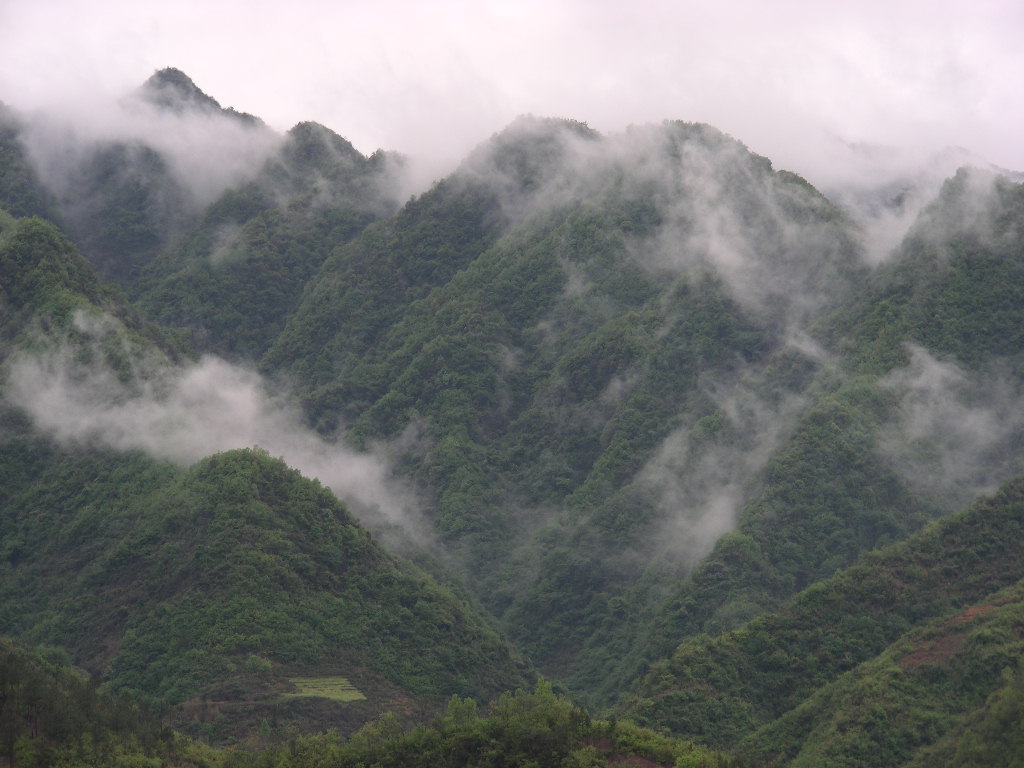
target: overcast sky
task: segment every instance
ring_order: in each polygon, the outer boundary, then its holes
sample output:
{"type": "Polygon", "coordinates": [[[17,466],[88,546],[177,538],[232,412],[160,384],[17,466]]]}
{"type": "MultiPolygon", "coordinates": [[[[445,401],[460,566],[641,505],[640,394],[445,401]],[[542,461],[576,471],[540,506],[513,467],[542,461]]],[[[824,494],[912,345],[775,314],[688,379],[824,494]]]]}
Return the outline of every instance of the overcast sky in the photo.
{"type": "Polygon", "coordinates": [[[665,118],[712,123],[773,160],[776,166],[796,170],[816,182],[834,158],[835,141],[924,149],[956,144],[1005,167],[1024,171],[1024,3],[1020,0],[858,0],[854,2],[787,0],[565,0],[497,2],[485,0],[292,0],[286,3],[255,0],[0,0],[0,102],[30,110],[58,103],[79,108],[95,107],[143,82],[156,68],[178,66],[220,104],[258,115],[281,132],[300,120],[318,120],[348,138],[364,153],[382,147],[428,160],[443,173],[467,151],[523,113],[579,119],[604,133],[665,118]]]}

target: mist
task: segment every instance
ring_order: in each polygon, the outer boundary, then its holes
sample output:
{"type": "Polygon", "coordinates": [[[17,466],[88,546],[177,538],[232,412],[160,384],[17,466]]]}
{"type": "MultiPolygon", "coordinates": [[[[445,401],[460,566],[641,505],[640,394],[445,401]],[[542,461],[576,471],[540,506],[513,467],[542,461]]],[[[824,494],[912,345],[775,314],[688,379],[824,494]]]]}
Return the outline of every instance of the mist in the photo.
{"type": "MultiPolygon", "coordinates": [[[[798,177],[779,175],[769,159],[757,155],[739,140],[709,125],[664,121],[606,135],[578,122],[523,116],[468,156],[457,173],[481,181],[497,192],[507,220],[516,225],[531,217],[541,221],[582,206],[642,209],[654,225],[638,220],[625,221],[611,237],[621,238],[625,256],[658,280],[719,278],[742,309],[771,322],[793,338],[803,336],[806,326],[823,310],[833,305],[878,260],[860,245],[857,224],[837,217],[830,201],[798,177]]],[[[895,236],[900,237],[924,204],[924,195],[937,191],[944,179],[932,178],[916,207],[909,206],[895,236]]],[[[568,289],[580,296],[588,289],[585,271],[567,263],[568,289]]]]}
{"type": "Polygon", "coordinates": [[[873,266],[888,260],[929,204],[938,194],[943,184],[962,167],[987,168],[995,172],[1001,172],[985,159],[962,148],[949,147],[937,152],[868,146],[846,146],[839,150],[848,155],[847,174],[833,179],[826,178],[819,180],[822,192],[849,214],[859,228],[865,259],[873,266]]]}
{"type": "Polygon", "coordinates": [[[338,440],[325,439],[305,426],[298,408],[287,392],[273,392],[255,371],[208,355],[192,365],[174,368],[158,357],[133,357],[131,373],[115,373],[102,349],[101,341],[108,345],[118,326],[112,319],[79,312],[75,319],[76,331],[87,340],[84,348],[81,343],[41,341],[42,351],[35,353],[20,352],[7,361],[5,399],[28,414],[37,428],[63,446],[100,446],[120,451],[138,450],[185,467],[215,452],[257,446],[332,489],[372,531],[390,534],[396,526],[421,546],[431,546],[429,527],[421,518],[415,497],[392,472],[387,446],[381,445],[367,454],[351,450],[338,440]]]}
{"type": "Polygon", "coordinates": [[[638,474],[636,486],[652,497],[662,522],[654,527],[652,538],[644,543],[644,552],[667,556],[689,570],[712,550],[718,540],[737,526],[741,509],[751,500],[762,472],[772,454],[789,434],[807,403],[807,397],[791,393],[771,403],[759,396],[745,379],[733,384],[723,381],[709,384],[706,392],[716,404],[722,425],[714,434],[707,435],[700,425],[688,424],[673,431],[655,451],[638,474]]]}
{"type": "Polygon", "coordinates": [[[909,365],[891,373],[882,380],[882,387],[898,399],[898,419],[884,428],[879,441],[881,451],[913,489],[947,511],[959,509],[979,495],[993,492],[1002,484],[1022,471],[1020,457],[1024,439],[1024,390],[1009,361],[993,361],[980,371],[969,371],[950,361],[937,360],[923,348],[911,344],[909,365]]]}
{"type": "Polygon", "coordinates": [[[195,212],[212,203],[224,190],[256,175],[265,161],[281,144],[283,137],[264,126],[250,125],[221,113],[193,110],[176,112],[160,108],[130,94],[115,98],[99,98],[86,104],[73,104],[37,111],[25,117],[21,138],[42,181],[60,200],[73,192],[69,187],[77,171],[105,146],[116,144],[154,149],[167,163],[171,176],[188,194],[188,205],[195,212]]]}
{"type": "Polygon", "coordinates": [[[178,66],[221,103],[258,115],[279,133],[304,120],[316,120],[348,138],[366,155],[379,147],[410,155],[427,181],[447,175],[472,147],[523,113],[584,120],[605,134],[664,119],[707,122],[745,141],[755,151],[823,186],[858,174],[859,164],[837,147],[850,145],[934,151],[957,146],[1006,168],[1024,169],[1024,108],[1018,94],[1024,54],[1019,43],[1024,7],[1000,0],[937,4],[923,0],[826,4],[795,0],[767,4],[745,0],[724,4],[654,0],[631,4],[571,1],[469,4],[448,0],[420,8],[400,1],[328,4],[307,0],[291,3],[183,0],[172,5],[109,0],[8,1],[0,5],[0,99],[25,111],[71,105],[101,112],[104,95],[124,93],[161,67],[178,66]]]}
{"type": "MultiPolygon", "coordinates": [[[[827,362],[828,355],[808,331],[813,321],[832,308],[871,266],[871,260],[856,243],[856,226],[835,215],[831,202],[801,180],[775,173],[769,161],[752,153],[742,142],[710,126],[668,121],[605,135],[579,123],[525,116],[471,154],[457,171],[495,190],[511,226],[560,221],[564,211],[606,211],[607,239],[620,242],[622,260],[638,266],[659,284],[719,282],[735,302],[734,312],[766,327],[778,349],[786,348],[813,365],[827,362]],[[616,218],[638,210],[645,212],[622,224],[616,218]]],[[[717,408],[718,431],[709,436],[703,423],[685,423],[666,437],[632,480],[629,492],[654,509],[656,521],[635,551],[638,562],[656,553],[687,569],[694,566],[738,522],[740,511],[751,499],[766,463],[807,407],[809,397],[791,392],[761,394],[765,370],[740,360],[701,374],[701,396],[717,408]]],[[[590,277],[590,263],[561,258],[566,275],[563,301],[585,304],[589,313],[614,316],[614,303],[590,277]]],[[[587,415],[597,427],[625,401],[637,377],[628,372],[611,377],[587,415]]],[[[558,335],[557,325],[542,319],[536,330],[544,339],[558,335]]],[[[665,308],[667,322],[674,322],[676,310],[665,308]]]]}

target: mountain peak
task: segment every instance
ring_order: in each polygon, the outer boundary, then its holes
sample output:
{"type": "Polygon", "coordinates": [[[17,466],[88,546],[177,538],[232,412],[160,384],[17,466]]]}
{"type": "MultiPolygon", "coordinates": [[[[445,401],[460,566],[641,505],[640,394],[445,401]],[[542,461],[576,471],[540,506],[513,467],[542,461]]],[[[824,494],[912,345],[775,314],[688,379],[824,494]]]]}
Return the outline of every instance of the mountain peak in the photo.
{"type": "Polygon", "coordinates": [[[157,71],[141,86],[138,93],[141,98],[156,106],[175,112],[181,112],[187,109],[198,109],[206,111],[221,111],[221,105],[214,99],[203,92],[188,75],[178,69],[169,67],[157,71]]]}
{"type": "Polygon", "coordinates": [[[233,108],[223,108],[219,102],[201,90],[187,74],[176,68],[168,67],[156,71],[136,92],[140,99],[160,109],[178,114],[186,112],[195,112],[211,114],[219,113],[239,120],[247,125],[256,126],[264,125],[260,119],[250,114],[237,111],[233,108]]]}

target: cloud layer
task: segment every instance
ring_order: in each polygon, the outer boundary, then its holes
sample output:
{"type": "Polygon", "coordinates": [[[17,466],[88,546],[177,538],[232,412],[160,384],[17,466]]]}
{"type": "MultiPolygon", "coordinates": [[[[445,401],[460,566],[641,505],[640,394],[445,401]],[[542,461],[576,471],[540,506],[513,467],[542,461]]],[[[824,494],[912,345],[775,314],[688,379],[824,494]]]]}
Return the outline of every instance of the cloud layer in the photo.
{"type": "Polygon", "coordinates": [[[86,348],[65,343],[51,343],[43,353],[19,355],[7,365],[6,399],[25,410],[38,428],[63,444],[101,445],[118,450],[141,450],[156,458],[187,466],[212,453],[257,445],[310,477],[315,477],[349,503],[369,526],[378,529],[400,526],[424,543],[427,527],[421,524],[413,495],[393,476],[383,448],[375,454],[355,452],[339,442],[325,439],[305,427],[297,408],[287,395],[273,395],[256,372],[208,355],[192,366],[177,368],[135,357],[131,373],[118,375],[106,362],[102,349],[118,331],[110,319],[79,313],[75,329],[91,341],[86,348]]]}
{"type": "Polygon", "coordinates": [[[927,149],[958,144],[1005,167],[1024,168],[1024,108],[1017,86],[1024,62],[1018,34],[1024,27],[1024,6],[1012,0],[941,3],[918,0],[833,4],[794,0],[773,3],[646,0],[631,4],[575,0],[471,3],[455,0],[420,5],[396,0],[339,3],[299,0],[294,3],[183,0],[171,4],[122,0],[10,0],[0,5],[0,100],[28,109],[54,104],[85,110],[97,104],[96,90],[113,97],[138,84],[157,68],[177,65],[223,104],[260,115],[280,131],[303,119],[318,120],[346,136],[366,153],[380,146],[428,159],[441,174],[470,148],[523,113],[577,118],[605,132],[666,118],[709,122],[734,135],[777,163],[821,182],[847,164],[851,145],[880,144],[927,149]]]}

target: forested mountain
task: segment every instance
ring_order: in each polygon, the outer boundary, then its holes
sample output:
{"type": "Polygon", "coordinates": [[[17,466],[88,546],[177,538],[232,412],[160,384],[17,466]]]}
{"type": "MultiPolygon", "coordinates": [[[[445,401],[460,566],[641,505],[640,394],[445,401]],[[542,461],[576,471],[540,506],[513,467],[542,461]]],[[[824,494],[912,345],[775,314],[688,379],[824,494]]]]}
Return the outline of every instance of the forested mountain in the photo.
{"type": "Polygon", "coordinates": [[[334,247],[352,238],[373,221],[396,210],[394,173],[401,160],[381,153],[365,158],[340,136],[313,122],[296,125],[254,178],[221,194],[182,241],[147,263],[134,290],[147,314],[170,326],[187,327],[197,345],[226,357],[258,359],[270,346],[297,305],[304,287],[334,247]]]}
{"type": "Polygon", "coordinates": [[[720,746],[734,746],[746,735],[745,749],[778,757],[773,749],[816,765],[829,762],[853,743],[866,754],[873,751],[872,765],[901,765],[920,747],[941,738],[1007,680],[1000,677],[1004,671],[1014,672],[1022,638],[1020,581],[1024,575],[1020,533],[1024,508],[1019,479],[992,497],[932,525],[903,542],[874,552],[860,563],[810,587],[773,614],[755,619],[741,629],[715,635],[695,635],[678,647],[669,659],[653,665],[626,710],[646,725],[671,723],[676,733],[720,746]],[[843,700],[875,686],[886,694],[866,703],[843,700]],[[831,718],[846,717],[841,729],[831,718]]]}
{"type": "MultiPolygon", "coordinates": [[[[402,737],[397,722],[428,722],[452,695],[482,702],[545,676],[579,704],[707,745],[621,752],[665,763],[967,765],[986,760],[987,740],[1020,712],[1020,515],[1024,187],[993,170],[959,169],[885,253],[852,192],[829,197],[711,126],[671,121],[605,136],[576,121],[524,117],[481,144],[451,175],[405,200],[402,158],[385,152],[365,156],[330,128],[305,122],[278,136],[256,117],[222,107],[178,70],[162,70],[123,102],[119,130],[61,129],[58,119],[0,114],[0,360],[3,365],[0,458],[0,633],[63,650],[110,689],[168,707],[166,719],[192,736],[264,746],[285,734],[336,727],[347,733],[383,711],[399,719],[370,726],[383,752],[327,740],[267,760],[397,761],[462,740],[464,761],[486,763],[479,745],[517,738],[453,700],[446,721],[402,737]]],[[[544,760],[615,761],[614,721],[597,727],[544,687],[497,702],[495,715],[519,707],[570,728],[544,760]]]]}
{"type": "Polygon", "coordinates": [[[51,647],[34,652],[6,639],[0,639],[0,756],[10,764],[43,765],[56,763],[68,765],[114,764],[119,760],[144,762],[177,752],[177,758],[187,765],[186,751],[170,730],[162,726],[157,715],[124,698],[114,697],[98,689],[98,681],[83,674],[68,663],[67,654],[60,649],[51,647]]]}
{"type": "Polygon", "coordinates": [[[190,700],[212,698],[227,728],[240,718],[253,727],[253,707],[261,698],[287,702],[276,716],[286,719],[290,679],[342,673],[379,698],[370,709],[356,707],[360,719],[407,699],[429,710],[453,693],[489,697],[523,683],[527,668],[487,624],[461,600],[420,570],[385,553],[327,490],[258,449],[217,454],[185,470],[134,452],[55,445],[32,429],[23,414],[9,404],[38,392],[39,378],[64,374],[73,389],[91,367],[109,371],[108,388],[121,379],[129,389],[145,387],[173,363],[144,325],[131,329],[135,315],[111,289],[104,289],[67,240],[41,220],[10,221],[0,240],[0,262],[8,279],[6,336],[14,339],[4,416],[3,614],[5,630],[27,640],[66,648],[87,670],[104,675],[113,690],[130,690],[155,701],[186,706],[190,700]],[[50,352],[42,369],[21,366],[25,357],[50,352]],[[241,696],[246,710],[234,718],[230,704],[241,696]]]}

